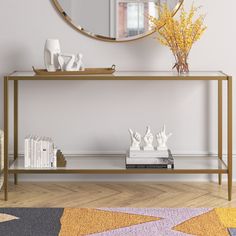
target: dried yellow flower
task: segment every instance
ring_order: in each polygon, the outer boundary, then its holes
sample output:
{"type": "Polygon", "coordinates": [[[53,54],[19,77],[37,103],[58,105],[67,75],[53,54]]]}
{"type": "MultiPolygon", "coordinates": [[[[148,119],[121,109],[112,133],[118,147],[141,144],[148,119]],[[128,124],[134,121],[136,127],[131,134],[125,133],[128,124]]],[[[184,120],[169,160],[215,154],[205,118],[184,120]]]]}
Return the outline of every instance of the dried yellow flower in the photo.
{"type": "Polygon", "coordinates": [[[184,6],[182,6],[180,14],[179,19],[175,19],[172,15],[172,11],[168,8],[167,3],[157,8],[159,13],[159,17],[158,19],[154,17],[150,16],[149,19],[155,28],[156,32],[158,32],[157,40],[163,45],[168,46],[175,56],[176,62],[175,66],[179,73],[183,71],[188,72],[188,65],[187,60],[191,49],[194,43],[199,40],[207,28],[204,24],[204,17],[205,16],[201,15],[195,18],[196,13],[199,8],[192,6],[189,12],[185,12],[184,6]]]}

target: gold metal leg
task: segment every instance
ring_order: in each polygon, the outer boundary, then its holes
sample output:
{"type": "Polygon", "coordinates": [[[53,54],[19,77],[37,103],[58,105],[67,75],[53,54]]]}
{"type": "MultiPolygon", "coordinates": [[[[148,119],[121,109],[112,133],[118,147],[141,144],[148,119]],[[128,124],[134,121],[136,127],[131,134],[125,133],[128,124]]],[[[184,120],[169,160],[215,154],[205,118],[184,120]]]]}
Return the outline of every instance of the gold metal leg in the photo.
{"type": "MultiPolygon", "coordinates": [[[[13,113],[14,119],[14,159],[15,161],[18,157],[18,81],[16,80],[14,80],[14,115],[13,113]]],[[[17,184],[18,182],[17,174],[14,174],[14,184],[17,184]]]]}
{"type": "Polygon", "coordinates": [[[8,199],[8,77],[4,77],[4,197],[7,202],[8,199]]]}
{"type": "Polygon", "coordinates": [[[233,129],[232,124],[232,77],[228,77],[228,102],[227,100],[228,106],[228,200],[231,201],[232,197],[232,127],[233,129]]]}
{"type": "MultiPolygon", "coordinates": [[[[223,122],[222,115],[222,80],[218,80],[218,157],[221,161],[222,159],[222,123],[223,122]]],[[[222,183],[222,174],[218,174],[218,182],[220,186],[222,183]]]]}

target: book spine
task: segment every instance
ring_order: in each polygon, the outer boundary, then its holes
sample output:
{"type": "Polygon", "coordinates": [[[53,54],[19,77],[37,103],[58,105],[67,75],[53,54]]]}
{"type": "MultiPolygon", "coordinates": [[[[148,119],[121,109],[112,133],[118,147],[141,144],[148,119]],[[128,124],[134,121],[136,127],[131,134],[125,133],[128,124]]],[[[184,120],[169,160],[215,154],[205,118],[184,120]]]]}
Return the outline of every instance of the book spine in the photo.
{"type": "Polygon", "coordinates": [[[42,157],[43,161],[42,159],[43,164],[43,168],[47,167],[46,166],[46,143],[45,136],[42,141],[42,157]]]}
{"type": "Polygon", "coordinates": [[[34,139],[33,135],[31,138],[30,145],[30,156],[31,162],[30,160],[31,164],[32,169],[34,166],[33,153],[33,137],[34,139]]]}
{"type": "Polygon", "coordinates": [[[131,164],[127,164],[126,167],[127,168],[145,168],[149,169],[147,168],[156,169],[163,169],[172,168],[167,165],[157,164],[159,165],[144,165],[140,164],[142,165],[131,164]]]}
{"type": "Polygon", "coordinates": [[[54,151],[54,146],[53,141],[54,140],[50,139],[50,146],[49,150],[50,160],[50,167],[53,167],[53,163],[54,151]]]}
{"type": "Polygon", "coordinates": [[[40,168],[44,167],[43,166],[42,161],[42,152],[43,154],[42,149],[42,139],[40,136],[39,143],[39,155],[40,163],[39,161],[40,165],[40,168]]]}
{"type": "Polygon", "coordinates": [[[140,165],[138,164],[147,165],[151,165],[166,164],[164,165],[168,164],[172,164],[174,163],[174,159],[170,158],[159,158],[153,159],[155,158],[149,159],[144,159],[146,158],[141,159],[137,158],[138,159],[126,158],[126,163],[129,164],[140,165]]]}
{"type": "Polygon", "coordinates": [[[50,166],[50,140],[51,139],[47,138],[47,168],[51,167],[50,166]]]}
{"type": "Polygon", "coordinates": [[[28,166],[30,169],[31,165],[31,152],[30,154],[31,150],[31,136],[29,136],[27,148],[27,155],[26,153],[27,157],[28,166]]]}
{"type": "Polygon", "coordinates": [[[25,139],[24,144],[24,164],[25,168],[29,168],[30,167],[29,154],[29,147],[30,137],[27,136],[25,139]]]}
{"type": "Polygon", "coordinates": [[[34,167],[37,168],[38,167],[37,158],[37,137],[35,137],[34,140],[34,167]]]}
{"type": "Polygon", "coordinates": [[[53,157],[53,167],[56,168],[57,166],[57,151],[59,150],[55,149],[54,148],[53,157]]]}
{"type": "Polygon", "coordinates": [[[41,168],[41,164],[40,161],[41,163],[40,156],[40,138],[37,138],[36,143],[36,156],[37,164],[37,168],[41,168]]]}

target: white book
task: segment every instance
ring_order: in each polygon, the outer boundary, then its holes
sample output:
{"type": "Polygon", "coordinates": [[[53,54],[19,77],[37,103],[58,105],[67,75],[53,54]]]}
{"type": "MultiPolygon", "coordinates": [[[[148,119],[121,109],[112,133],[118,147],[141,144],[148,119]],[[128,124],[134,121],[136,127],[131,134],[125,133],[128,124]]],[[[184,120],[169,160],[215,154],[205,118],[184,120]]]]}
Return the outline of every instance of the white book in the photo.
{"type": "Polygon", "coordinates": [[[43,137],[42,140],[42,156],[43,168],[46,168],[47,166],[47,142],[45,137],[43,137]]]}
{"type": "Polygon", "coordinates": [[[29,153],[30,163],[30,167],[34,167],[33,152],[33,141],[34,137],[33,134],[30,138],[29,146],[30,148],[29,153]]]}
{"type": "Polygon", "coordinates": [[[37,136],[34,136],[33,143],[33,156],[34,164],[34,168],[37,168],[37,155],[36,157],[37,153],[35,152],[37,152],[36,148],[37,136]]]}
{"type": "Polygon", "coordinates": [[[32,167],[33,166],[32,153],[32,140],[33,136],[31,134],[29,138],[28,154],[29,167],[32,167]]]}
{"type": "Polygon", "coordinates": [[[24,141],[24,164],[25,168],[29,168],[30,166],[30,152],[29,154],[30,146],[29,148],[30,144],[30,136],[26,136],[25,140],[24,141]]]}
{"type": "Polygon", "coordinates": [[[32,155],[33,161],[33,168],[37,167],[36,166],[36,145],[35,144],[36,136],[34,136],[32,140],[32,144],[33,156],[32,155]]]}
{"type": "Polygon", "coordinates": [[[49,146],[48,152],[49,150],[48,157],[49,167],[52,167],[52,153],[51,149],[52,145],[52,141],[49,137],[48,140],[48,146],[49,144],[48,148],[49,146]]]}
{"type": "Polygon", "coordinates": [[[50,140],[47,136],[47,168],[51,167],[50,166],[50,140]]]}
{"type": "Polygon", "coordinates": [[[160,157],[164,158],[168,158],[169,156],[169,152],[168,150],[162,151],[156,150],[150,151],[146,151],[142,150],[138,151],[129,150],[128,152],[128,156],[131,158],[156,158],[154,157],[158,158],[160,157]]]}
{"type": "Polygon", "coordinates": [[[33,168],[37,167],[36,166],[36,162],[35,151],[35,142],[36,136],[33,136],[32,143],[32,156],[33,168]]]}
{"type": "Polygon", "coordinates": [[[24,167],[28,167],[27,164],[27,136],[24,141],[24,167]]]}
{"type": "Polygon", "coordinates": [[[37,168],[41,168],[41,163],[40,165],[41,160],[41,156],[40,143],[40,137],[37,137],[36,142],[36,160],[37,168]]]}
{"type": "Polygon", "coordinates": [[[44,166],[44,162],[43,147],[43,137],[41,137],[40,140],[40,160],[41,158],[40,165],[42,169],[44,166]]]}
{"type": "Polygon", "coordinates": [[[53,166],[52,164],[53,168],[55,168],[57,167],[57,153],[58,149],[55,148],[53,151],[53,166]]]}
{"type": "Polygon", "coordinates": [[[52,139],[50,139],[50,167],[53,167],[53,163],[54,151],[54,144],[52,139]]]}
{"type": "Polygon", "coordinates": [[[25,153],[24,151],[25,157],[25,166],[26,164],[29,168],[30,166],[30,140],[31,136],[29,134],[27,137],[28,141],[27,139],[27,145],[25,145],[25,153]]]}
{"type": "Polygon", "coordinates": [[[42,148],[43,146],[42,145],[43,139],[41,136],[39,142],[40,156],[40,168],[43,168],[43,152],[42,148]]]}
{"type": "Polygon", "coordinates": [[[47,164],[47,168],[50,168],[51,166],[50,151],[51,146],[51,142],[50,138],[47,137],[46,139],[47,151],[47,158],[46,162],[47,164]]]}

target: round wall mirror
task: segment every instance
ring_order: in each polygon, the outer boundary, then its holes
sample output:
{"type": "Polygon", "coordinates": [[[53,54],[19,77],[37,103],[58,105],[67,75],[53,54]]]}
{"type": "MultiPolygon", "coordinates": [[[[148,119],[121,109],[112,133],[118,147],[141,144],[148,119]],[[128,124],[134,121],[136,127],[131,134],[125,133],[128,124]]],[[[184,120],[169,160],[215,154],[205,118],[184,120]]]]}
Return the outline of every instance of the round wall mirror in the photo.
{"type": "Polygon", "coordinates": [[[77,30],[91,37],[102,40],[120,42],[133,40],[144,37],[154,32],[148,18],[149,15],[158,17],[158,7],[156,7],[166,3],[173,12],[173,16],[177,12],[184,0],[52,0],[56,8],[67,22],[77,30]]]}

